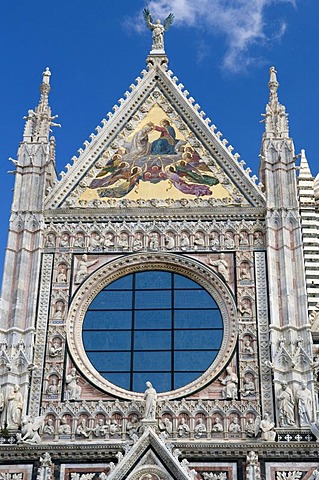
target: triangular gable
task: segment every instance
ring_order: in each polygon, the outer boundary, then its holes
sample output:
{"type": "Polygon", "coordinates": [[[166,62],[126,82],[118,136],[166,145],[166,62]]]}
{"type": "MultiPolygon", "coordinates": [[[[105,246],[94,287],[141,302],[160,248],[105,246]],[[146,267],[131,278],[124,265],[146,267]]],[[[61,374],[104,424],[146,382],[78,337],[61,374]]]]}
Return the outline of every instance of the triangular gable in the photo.
{"type": "Polygon", "coordinates": [[[109,119],[102,122],[104,127],[97,127],[98,135],[91,135],[91,142],[85,142],[85,150],[79,149],[80,157],[73,157],[74,166],[67,165],[67,172],[63,172],[61,181],[55,185],[46,200],[46,209],[60,208],[154,206],[188,206],[239,205],[264,206],[264,197],[260,189],[255,183],[256,177],[249,178],[250,169],[243,170],[244,161],[238,162],[238,154],[232,155],[233,146],[227,146],[227,140],[222,140],[220,132],[215,133],[216,126],[209,127],[210,119],[204,119],[205,115],[188,95],[181,84],[177,86],[177,79],[158,65],[142,72],[143,77],[137,79],[137,84],[131,87],[132,91],[125,94],[126,98],[119,101],[119,106],[113,107],[114,113],[108,115],[109,119]],[[141,145],[135,146],[137,137],[141,138],[148,125],[153,125],[145,134],[148,145],[143,152],[141,145]],[[166,125],[166,133],[160,130],[164,128],[163,121],[170,122],[166,125]]]}
{"type": "Polygon", "coordinates": [[[179,452],[178,449],[173,449],[170,443],[165,444],[163,440],[156,434],[152,427],[147,427],[144,433],[113,469],[108,476],[108,480],[121,480],[128,479],[132,480],[144,478],[147,480],[151,474],[151,478],[158,478],[158,480],[167,480],[171,479],[182,480],[189,480],[196,471],[191,471],[186,460],[179,461],[178,456],[179,452]]]}

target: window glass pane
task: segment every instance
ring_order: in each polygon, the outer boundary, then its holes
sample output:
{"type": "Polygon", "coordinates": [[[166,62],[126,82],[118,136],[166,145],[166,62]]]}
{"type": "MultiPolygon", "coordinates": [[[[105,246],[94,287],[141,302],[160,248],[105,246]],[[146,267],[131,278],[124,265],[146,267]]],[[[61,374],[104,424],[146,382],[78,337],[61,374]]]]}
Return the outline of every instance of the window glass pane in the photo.
{"type": "Polygon", "coordinates": [[[183,349],[188,350],[215,349],[219,349],[221,341],[221,335],[218,335],[220,331],[194,330],[176,330],[174,338],[175,344],[175,348],[178,350],[183,349]]]}
{"type": "Polygon", "coordinates": [[[109,332],[97,331],[83,331],[83,343],[86,350],[131,350],[131,331],[115,331],[109,334],[109,332]]]}
{"type": "Polygon", "coordinates": [[[171,310],[135,310],[135,329],[171,329],[171,317],[172,315],[171,310]]]}
{"type": "Polygon", "coordinates": [[[222,326],[221,318],[219,310],[199,310],[201,309],[193,310],[187,310],[181,309],[174,311],[174,324],[176,329],[185,328],[195,328],[199,329],[204,328],[221,328],[222,326]]]}
{"type": "Polygon", "coordinates": [[[172,274],[168,272],[160,271],[147,271],[145,272],[136,274],[136,289],[171,289],[171,280],[172,274]]]}
{"type": "Polygon", "coordinates": [[[135,373],[133,376],[133,391],[144,392],[146,388],[146,381],[150,381],[154,387],[158,392],[169,391],[171,390],[171,373],[161,373],[149,372],[147,373],[135,373]]]}
{"type": "Polygon", "coordinates": [[[93,365],[101,372],[112,371],[114,372],[125,371],[129,372],[131,365],[131,356],[129,352],[88,352],[88,357],[93,365]]]}
{"type": "Polygon", "coordinates": [[[154,331],[134,331],[134,350],[164,350],[171,349],[171,331],[158,331],[152,330],[154,331]]]}
{"type": "Polygon", "coordinates": [[[188,384],[189,383],[197,379],[200,375],[200,373],[198,372],[189,372],[187,373],[175,373],[174,376],[174,389],[176,389],[188,384]]]}
{"type": "Polygon", "coordinates": [[[192,353],[192,355],[188,355],[187,352],[181,351],[176,351],[174,355],[174,371],[200,371],[204,372],[211,364],[217,355],[218,351],[217,350],[213,351],[197,351],[196,353],[192,353]]]}
{"type": "Polygon", "coordinates": [[[162,370],[165,371],[171,371],[171,351],[166,352],[135,352],[133,358],[133,367],[136,372],[146,372],[162,370]]]}
{"type": "Polygon", "coordinates": [[[132,309],[132,291],[102,291],[93,301],[90,306],[90,311],[95,309],[100,310],[104,309],[108,310],[127,309],[132,309]]]}
{"type": "Polygon", "coordinates": [[[83,324],[83,330],[97,329],[100,330],[112,330],[131,329],[132,321],[132,311],[88,311],[85,317],[85,320],[83,324]]]}
{"type": "Polygon", "coordinates": [[[104,377],[109,381],[114,384],[119,386],[124,389],[131,390],[130,381],[130,373],[113,373],[105,372],[101,375],[104,377]]]}
{"type": "Polygon", "coordinates": [[[174,278],[174,287],[178,289],[196,289],[203,288],[195,282],[191,280],[184,276],[180,275],[175,275],[174,278]]]}
{"type": "Polygon", "coordinates": [[[133,274],[122,277],[108,285],[103,289],[105,290],[111,290],[122,289],[129,290],[132,288],[133,274]]]}
{"type": "Polygon", "coordinates": [[[191,291],[176,290],[175,293],[175,297],[174,308],[212,308],[215,303],[210,295],[204,290],[195,290],[191,291]]]}
{"type": "Polygon", "coordinates": [[[141,309],[148,308],[171,308],[171,291],[169,290],[157,291],[135,291],[135,308],[141,309]]]}

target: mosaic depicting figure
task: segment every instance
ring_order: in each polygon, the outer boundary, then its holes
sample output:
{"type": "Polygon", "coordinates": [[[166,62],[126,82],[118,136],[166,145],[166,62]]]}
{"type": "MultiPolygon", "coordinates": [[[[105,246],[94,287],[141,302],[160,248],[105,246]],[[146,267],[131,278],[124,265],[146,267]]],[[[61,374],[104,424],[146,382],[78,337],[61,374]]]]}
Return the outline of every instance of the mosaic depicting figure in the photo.
{"type": "Polygon", "coordinates": [[[131,140],[126,142],[123,147],[119,147],[99,173],[90,183],[89,188],[97,191],[99,198],[121,198],[133,191],[137,192],[141,182],[148,182],[156,184],[162,181],[168,182],[168,189],[175,188],[184,194],[199,197],[212,195],[211,187],[219,184],[219,180],[215,177],[197,152],[191,147],[186,145],[186,141],[177,137],[176,131],[169,118],[163,118],[156,124],[150,121],[135,132],[131,140]],[[152,133],[152,141],[149,137],[152,133]],[[159,136],[155,138],[158,131],[159,136]]]}

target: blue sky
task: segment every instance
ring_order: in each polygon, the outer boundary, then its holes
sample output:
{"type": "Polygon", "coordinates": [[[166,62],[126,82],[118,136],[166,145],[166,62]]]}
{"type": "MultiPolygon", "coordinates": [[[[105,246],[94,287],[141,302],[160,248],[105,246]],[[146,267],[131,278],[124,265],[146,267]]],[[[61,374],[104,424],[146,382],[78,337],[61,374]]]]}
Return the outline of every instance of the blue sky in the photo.
{"type": "MultiPolygon", "coordinates": [[[[319,63],[318,58],[319,32],[319,2],[315,0],[157,0],[148,2],[154,17],[163,17],[170,11],[174,12],[177,20],[166,34],[165,43],[170,68],[242,157],[255,174],[258,170],[258,157],[263,126],[260,122],[268,97],[269,66],[275,65],[280,83],[279,97],[289,113],[290,133],[294,140],[297,153],[304,147],[314,175],[318,172],[319,63]]],[[[106,0],[57,0],[50,2],[35,0],[0,0],[0,48],[1,60],[0,93],[1,117],[0,167],[2,208],[0,214],[0,276],[2,271],[14,177],[5,173],[13,168],[7,157],[15,158],[18,145],[22,138],[24,122],[22,117],[37,104],[42,73],[47,65],[52,70],[50,102],[54,114],[58,114],[62,128],[54,131],[57,143],[57,169],[59,173],[142,70],[151,45],[151,34],[142,23],[141,11],[146,4],[142,0],[114,2],[106,0]]]]}

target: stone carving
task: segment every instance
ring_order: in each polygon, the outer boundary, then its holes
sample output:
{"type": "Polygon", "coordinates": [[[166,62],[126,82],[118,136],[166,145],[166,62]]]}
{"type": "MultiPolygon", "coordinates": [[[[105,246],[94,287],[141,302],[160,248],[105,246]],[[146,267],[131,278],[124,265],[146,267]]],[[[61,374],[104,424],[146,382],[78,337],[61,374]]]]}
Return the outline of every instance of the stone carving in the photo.
{"type": "Polygon", "coordinates": [[[204,479],[205,480],[227,480],[228,478],[228,476],[226,472],[215,473],[211,472],[207,473],[206,472],[202,474],[204,479]]]}
{"type": "Polygon", "coordinates": [[[207,431],[206,426],[202,418],[200,417],[198,420],[196,425],[194,429],[194,437],[196,438],[200,438],[204,436],[205,436],[207,431]]]}
{"type": "Polygon", "coordinates": [[[261,439],[265,441],[274,441],[276,436],[276,432],[274,431],[275,423],[271,421],[268,413],[265,413],[262,420],[260,421],[259,428],[261,431],[261,439]]]}
{"type": "Polygon", "coordinates": [[[139,251],[143,249],[143,235],[140,233],[136,233],[133,239],[132,250],[135,251],[139,251]]]}
{"type": "Polygon", "coordinates": [[[139,432],[141,427],[141,423],[140,423],[137,415],[132,415],[128,421],[126,427],[126,431],[129,437],[134,440],[139,432]]]}
{"type": "Polygon", "coordinates": [[[69,244],[70,238],[68,234],[69,233],[63,233],[61,236],[60,243],[60,247],[65,248],[69,247],[69,244]]]}
{"type": "Polygon", "coordinates": [[[263,236],[262,232],[258,231],[257,230],[254,234],[253,238],[253,242],[255,247],[263,247],[264,245],[263,236]]]}
{"type": "Polygon", "coordinates": [[[56,319],[62,319],[64,315],[65,305],[66,304],[62,301],[57,301],[54,305],[53,318],[56,319]]]}
{"type": "Polygon", "coordinates": [[[87,424],[87,420],[85,417],[81,417],[79,421],[75,431],[75,433],[77,436],[81,436],[87,438],[88,438],[92,430],[91,428],[88,428],[87,424]]]}
{"type": "Polygon", "coordinates": [[[298,413],[300,426],[307,426],[311,424],[313,416],[312,413],[312,396],[311,392],[307,387],[306,382],[302,382],[300,388],[296,392],[296,398],[298,409],[298,413]]]}
{"type": "Polygon", "coordinates": [[[222,390],[222,398],[225,399],[237,399],[237,392],[238,378],[236,373],[232,371],[232,369],[229,365],[226,369],[226,374],[225,378],[220,380],[220,383],[224,386],[222,390]]]}
{"type": "Polygon", "coordinates": [[[231,433],[240,433],[241,431],[241,426],[240,426],[238,417],[234,417],[232,421],[229,425],[228,431],[231,433]]]}
{"type": "Polygon", "coordinates": [[[226,255],[223,253],[221,253],[218,260],[215,260],[209,259],[209,264],[216,267],[219,274],[221,274],[224,278],[226,282],[229,282],[229,268],[228,263],[226,259],[226,255]]]}
{"type": "Polygon", "coordinates": [[[159,238],[158,234],[155,232],[151,232],[149,236],[149,249],[153,251],[157,251],[160,247],[159,238]]]}
{"type": "Polygon", "coordinates": [[[113,419],[112,418],[109,428],[109,434],[112,436],[119,434],[121,431],[121,426],[118,421],[119,420],[113,419]]]}
{"type": "Polygon", "coordinates": [[[232,233],[230,232],[226,232],[225,235],[224,241],[224,245],[226,249],[233,249],[235,248],[235,244],[232,233]]]}
{"type": "Polygon", "coordinates": [[[79,232],[78,232],[75,237],[74,242],[74,247],[77,248],[84,248],[85,246],[85,237],[83,233],[79,232]]]}
{"type": "Polygon", "coordinates": [[[188,234],[186,232],[182,232],[180,238],[180,244],[181,250],[188,250],[189,246],[190,248],[190,243],[188,234]]]}
{"type": "Polygon", "coordinates": [[[252,438],[257,436],[258,432],[258,428],[257,428],[255,420],[252,418],[248,418],[245,425],[245,432],[247,437],[252,438]]]}
{"type": "Polygon", "coordinates": [[[312,474],[309,478],[309,480],[319,480],[319,465],[312,473],[312,474]]]}
{"type": "Polygon", "coordinates": [[[49,356],[54,358],[60,356],[62,352],[62,347],[59,339],[57,338],[59,337],[55,337],[50,344],[48,350],[49,356]]]}
{"type": "Polygon", "coordinates": [[[52,418],[48,418],[46,423],[43,428],[43,433],[47,435],[54,435],[56,433],[53,419],[52,418]]]}
{"type": "Polygon", "coordinates": [[[209,242],[209,247],[210,245],[211,250],[216,250],[219,246],[220,244],[219,237],[218,233],[214,231],[213,233],[212,231],[209,242]]]}
{"type": "Polygon", "coordinates": [[[168,436],[172,435],[173,430],[173,426],[172,422],[169,417],[164,417],[162,421],[160,421],[159,426],[159,427],[161,431],[163,435],[164,433],[164,437],[168,437],[168,436]]]}
{"type": "Polygon", "coordinates": [[[21,433],[17,433],[17,442],[20,443],[37,444],[41,442],[41,438],[40,437],[39,432],[43,426],[44,420],[44,416],[39,416],[33,419],[29,416],[24,416],[22,419],[21,429],[21,433]]]}
{"type": "Polygon", "coordinates": [[[243,298],[243,299],[240,305],[239,309],[243,317],[251,317],[253,316],[252,305],[251,300],[248,298],[243,298]]]}
{"type": "MultiPolygon", "coordinates": [[[[239,277],[243,284],[245,282],[243,281],[250,281],[251,279],[250,265],[246,262],[242,262],[240,266],[240,270],[239,277]]],[[[250,282],[246,282],[248,283],[250,282]]]]}
{"type": "Polygon", "coordinates": [[[79,400],[81,395],[82,389],[80,385],[79,386],[79,381],[80,377],[76,374],[76,370],[75,368],[71,368],[70,372],[66,377],[66,399],[69,400],[79,400]]]}
{"type": "Polygon", "coordinates": [[[124,232],[120,234],[118,241],[118,246],[123,250],[127,250],[129,247],[129,242],[127,233],[124,232]]]}
{"type": "Polygon", "coordinates": [[[164,21],[164,26],[158,18],[154,24],[151,15],[147,7],[143,11],[144,20],[147,26],[152,32],[152,49],[156,51],[156,50],[163,51],[164,49],[164,32],[169,29],[174,19],[174,16],[171,12],[164,21]]]}
{"type": "Polygon", "coordinates": [[[114,247],[114,238],[113,234],[109,233],[108,232],[105,236],[103,244],[106,249],[114,247]]]}
{"type": "Polygon", "coordinates": [[[145,405],[144,414],[144,419],[149,420],[155,420],[156,414],[157,397],[157,393],[155,389],[153,387],[151,382],[147,380],[146,384],[146,388],[147,387],[144,394],[145,405]]]}
{"type": "Polygon", "coordinates": [[[212,428],[212,432],[223,432],[224,430],[223,425],[222,425],[220,417],[216,416],[214,419],[214,422],[212,428]]]}
{"type": "Polygon", "coordinates": [[[58,433],[61,435],[70,435],[71,433],[71,427],[68,422],[68,420],[66,416],[63,416],[61,420],[61,421],[60,425],[58,429],[58,433]]]}
{"type": "Polygon", "coordinates": [[[59,393],[59,389],[58,380],[55,376],[51,376],[53,377],[50,377],[48,386],[46,390],[46,394],[52,395],[56,395],[59,393]]]}
{"type": "Polygon", "coordinates": [[[20,426],[22,414],[23,402],[23,398],[20,389],[19,385],[15,385],[14,387],[11,387],[7,396],[7,429],[16,429],[20,426]]]}
{"type": "Polygon", "coordinates": [[[195,250],[199,250],[205,248],[205,241],[204,234],[201,232],[197,232],[194,237],[194,248],[195,250]]]}
{"type": "Polygon", "coordinates": [[[3,429],[5,425],[5,402],[4,395],[0,386],[0,429],[3,429]]]}
{"type": "Polygon", "coordinates": [[[278,471],[276,473],[276,480],[299,480],[302,476],[302,472],[298,471],[286,471],[282,472],[278,471]]]}
{"type": "Polygon", "coordinates": [[[183,417],[182,417],[178,426],[178,436],[181,437],[187,437],[189,436],[190,428],[185,418],[183,417]]]}
{"type": "Polygon", "coordinates": [[[6,473],[0,472],[0,480],[23,480],[23,473],[6,473]]]}
{"type": "Polygon", "coordinates": [[[251,344],[251,339],[247,337],[246,337],[244,341],[243,347],[242,350],[243,354],[248,355],[250,356],[254,354],[254,350],[251,344]]]}
{"type": "Polygon", "coordinates": [[[246,475],[246,479],[249,480],[261,480],[260,467],[259,468],[258,455],[254,451],[250,451],[247,455],[246,475]]]}
{"type": "Polygon", "coordinates": [[[170,250],[174,248],[175,246],[175,239],[173,234],[171,233],[167,233],[164,238],[164,245],[167,250],[170,250]]]}
{"type": "Polygon", "coordinates": [[[288,386],[286,381],[281,383],[281,388],[278,393],[277,396],[279,411],[279,423],[281,427],[290,426],[295,426],[295,420],[294,407],[295,403],[292,391],[288,386]]]}
{"type": "Polygon", "coordinates": [[[89,267],[90,267],[97,263],[98,261],[97,259],[90,261],[88,261],[87,255],[83,254],[80,261],[78,263],[76,272],[75,277],[75,283],[78,284],[80,283],[88,276],[89,272],[89,267]]]}
{"type": "Polygon", "coordinates": [[[46,248],[54,248],[56,244],[56,238],[54,234],[53,233],[49,233],[46,238],[45,245],[46,248]]]}
{"type": "Polygon", "coordinates": [[[242,246],[249,246],[249,242],[248,233],[245,231],[241,231],[239,235],[239,245],[242,246]]]}
{"type": "Polygon", "coordinates": [[[89,246],[91,251],[101,251],[101,237],[99,233],[97,232],[92,232],[92,234],[90,238],[90,241],[89,246]]]}
{"type": "Polygon", "coordinates": [[[37,480],[52,480],[52,463],[50,454],[46,451],[41,458],[40,456],[40,466],[37,475],[37,480]]]}
{"type": "Polygon", "coordinates": [[[256,394],[255,388],[255,384],[254,377],[252,374],[248,374],[250,375],[246,375],[244,379],[243,386],[242,395],[243,397],[252,396],[256,394]]]}
{"type": "Polygon", "coordinates": [[[56,282],[59,283],[66,283],[67,281],[67,266],[64,264],[60,264],[58,267],[57,273],[56,276],[56,282]]]}
{"type": "Polygon", "coordinates": [[[99,418],[97,421],[95,428],[92,430],[93,434],[97,437],[104,437],[109,430],[110,425],[105,423],[103,418],[99,418]]]}

